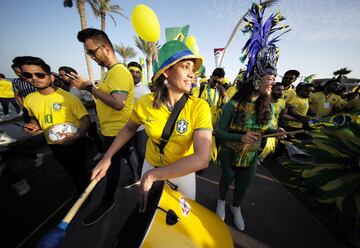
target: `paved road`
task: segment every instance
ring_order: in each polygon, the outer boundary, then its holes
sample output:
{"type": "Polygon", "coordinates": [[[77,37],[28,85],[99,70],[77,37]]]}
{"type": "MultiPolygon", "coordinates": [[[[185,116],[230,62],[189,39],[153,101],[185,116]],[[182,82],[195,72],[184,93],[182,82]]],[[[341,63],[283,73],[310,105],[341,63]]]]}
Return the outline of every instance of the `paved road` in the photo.
{"type": "MultiPolygon", "coordinates": [[[[39,239],[56,225],[68,211],[75,200],[72,196],[73,192],[73,186],[69,178],[60,165],[55,161],[42,139],[34,140],[24,135],[19,128],[11,124],[2,123],[0,126],[16,138],[26,141],[19,147],[28,151],[38,151],[47,152],[46,161],[41,167],[35,167],[33,161],[13,158],[9,163],[20,175],[28,180],[32,188],[30,192],[23,196],[18,196],[9,184],[0,176],[0,217],[3,223],[2,239],[0,241],[0,247],[33,247],[39,239]]],[[[299,247],[345,247],[342,243],[313,217],[310,212],[261,166],[242,204],[242,210],[246,225],[245,232],[240,232],[234,227],[229,207],[226,209],[227,215],[225,220],[233,237],[235,247],[274,247],[278,248],[299,247]]],[[[116,199],[116,207],[99,223],[90,227],[82,227],[81,221],[98,203],[104,189],[104,182],[99,183],[92,194],[92,198],[87,207],[80,210],[71,223],[61,247],[89,247],[94,248],[111,246],[130,212],[136,204],[137,195],[135,190],[124,189],[123,187],[131,182],[130,171],[127,166],[122,166],[121,178],[116,199]]],[[[220,168],[212,164],[203,175],[197,177],[197,201],[211,210],[215,211],[218,194],[218,187],[217,183],[220,177],[220,168]]],[[[95,154],[94,148],[90,147],[89,158],[95,154]]],[[[89,159],[89,169],[93,167],[93,162],[89,159]]],[[[228,203],[232,200],[231,194],[229,194],[228,203]]]]}

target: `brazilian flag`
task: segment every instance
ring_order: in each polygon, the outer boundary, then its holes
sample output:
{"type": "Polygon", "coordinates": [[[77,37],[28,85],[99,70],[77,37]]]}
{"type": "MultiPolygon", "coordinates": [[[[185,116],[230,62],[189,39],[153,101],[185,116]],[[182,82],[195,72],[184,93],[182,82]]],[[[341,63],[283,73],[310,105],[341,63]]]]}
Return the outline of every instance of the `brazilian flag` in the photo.
{"type": "Polygon", "coordinates": [[[178,40],[184,42],[185,42],[188,34],[189,28],[191,26],[187,25],[183,27],[170,27],[165,29],[166,38],[166,42],[173,40],[178,40]]]}

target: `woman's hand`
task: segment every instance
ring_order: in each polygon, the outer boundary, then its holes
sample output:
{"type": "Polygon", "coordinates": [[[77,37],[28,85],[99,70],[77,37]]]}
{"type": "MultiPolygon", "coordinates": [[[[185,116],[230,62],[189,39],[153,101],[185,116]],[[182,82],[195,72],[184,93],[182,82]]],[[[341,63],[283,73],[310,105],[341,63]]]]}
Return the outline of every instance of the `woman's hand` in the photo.
{"type": "Polygon", "coordinates": [[[241,142],[245,144],[252,144],[259,141],[260,140],[262,135],[260,133],[254,132],[247,132],[246,134],[241,137],[241,142]]]}
{"type": "MultiPolygon", "coordinates": [[[[276,137],[279,139],[284,139],[288,136],[285,134],[281,134],[276,137]]],[[[286,131],[286,130],[280,127],[277,129],[278,134],[279,133],[285,133],[286,131]]]]}
{"type": "MultiPolygon", "coordinates": [[[[107,171],[111,164],[111,157],[109,158],[105,156],[98,162],[98,163],[96,166],[92,171],[91,180],[95,179],[94,178],[98,181],[99,181],[106,175],[107,171]]],[[[116,166],[121,166],[119,165],[113,165],[116,166]]]]}
{"type": "Polygon", "coordinates": [[[153,172],[157,169],[152,169],[148,171],[142,176],[142,177],[140,185],[139,198],[139,212],[142,213],[146,211],[147,205],[148,195],[151,188],[153,184],[156,180],[153,174],[153,172]]]}

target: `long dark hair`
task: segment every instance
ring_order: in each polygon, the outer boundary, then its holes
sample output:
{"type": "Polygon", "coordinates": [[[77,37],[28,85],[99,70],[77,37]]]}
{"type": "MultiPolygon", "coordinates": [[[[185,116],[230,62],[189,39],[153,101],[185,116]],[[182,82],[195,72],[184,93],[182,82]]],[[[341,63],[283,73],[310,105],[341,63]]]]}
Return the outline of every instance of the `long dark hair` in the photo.
{"type": "MultiPolygon", "coordinates": [[[[242,109],[245,109],[246,104],[250,102],[255,89],[254,85],[250,82],[244,82],[239,89],[231,99],[232,100],[238,102],[236,118],[238,119],[236,123],[244,123],[244,121],[246,114],[242,109]]],[[[256,122],[260,125],[266,125],[271,118],[271,109],[270,96],[266,96],[261,95],[257,99],[255,103],[255,108],[256,122]]]]}
{"type": "Polygon", "coordinates": [[[168,94],[166,86],[164,82],[166,78],[165,77],[162,73],[153,84],[154,86],[154,99],[153,106],[155,109],[159,109],[164,102],[165,104],[166,99],[168,94]]]}

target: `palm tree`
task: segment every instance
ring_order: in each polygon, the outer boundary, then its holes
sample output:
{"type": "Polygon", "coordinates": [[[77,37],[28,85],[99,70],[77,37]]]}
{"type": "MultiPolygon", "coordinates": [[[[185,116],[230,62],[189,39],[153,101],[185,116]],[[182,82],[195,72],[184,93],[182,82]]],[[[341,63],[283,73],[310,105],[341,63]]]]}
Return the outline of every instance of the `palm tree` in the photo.
{"type": "Polygon", "coordinates": [[[334,76],[337,76],[337,79],[341,79],[340,80],[346,77],[345,75],[349,74],[350,72],[351,74],[351,70],[350,70],[345,67],[346,68],[342,68],[334,72],[333,73],[334,76]]]}
{"type": "Polygon", "coordinates": [[[112,0],[91,0],[95,2],[94,8],[92,8],[94,14],[96,18],[100,17],[101,21],[101,30],[105,32],[106,15],[110,16],[113,21],[115,26],[116,26],[116,23],[115,18],[109,13],[113,13],[118,14],[122,16],[127,19],[128,19],[123,13],[124,9],[123,9],[117,4],[112,4],[110,1],[112,0]]]}
{"type": "Polygon", "coordinates": [[[152,63],[152,59],[153,55],[156,59],[157,57],[157,52],[159,48],[158,42],[149,42],[145,41],[141,38],[138,36],[134,36],[135,45],[139,48],[140,52],[141,50],[145,56],[146,65],[147,73],[147,82],[150,82],[150,67],[152,63]]]}
{"type": "MultiPolygon", "coordinates": [[[[85,1],[90,5],[93,10],[94,6],[95,0],[76,0],[76,6],[80,17],[81,29],[82,30],[87,28],[87,21],[85,7],[85,1]]],[[[90,58],[85,52],[85,56],[86,62],[89,78],[90,81],[93,82],[93,70],[90,62],[90,58]]],[[[63,5],[66,9],[66,7],[71,8],[73,7],[73,1],[71,0],[63,0],[63,5]]]]}
{"type": "MultiPolygon", "coordinates": [[[[121,12],[125,9],[123,9],[117,4],[112,4],[110,1],[112,0],[90,0],[94,2],[94,6],[92,9],[93,13],[96,18],[100,17],[101,23],[101,29],[104,33],[105,31],[106,15],[110,16],[113,21],[116,27],[116,23],[115,18],[109,13],[115,13],[120,15],[127,19],[129,19],[121,12]]],[[[104,72],[104,67],[101,67],[101,74],[105,73],[104,72]]]]}
{"type": "Polygon", "coordinates": [[[121,42],[121,46],[114,44],[114,48],[115,52],[116,52],[122,57],[123,61],[122,63],[126,66],[127,64],[127,60],[135,57],[137,54],[134,49],[130,46],[124,46],[121,42]]]}

